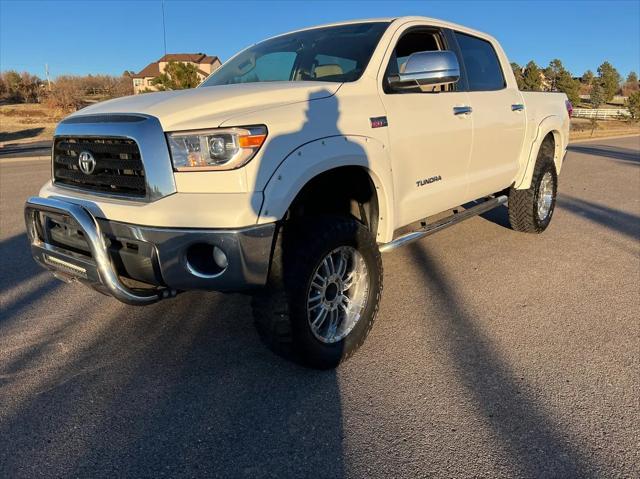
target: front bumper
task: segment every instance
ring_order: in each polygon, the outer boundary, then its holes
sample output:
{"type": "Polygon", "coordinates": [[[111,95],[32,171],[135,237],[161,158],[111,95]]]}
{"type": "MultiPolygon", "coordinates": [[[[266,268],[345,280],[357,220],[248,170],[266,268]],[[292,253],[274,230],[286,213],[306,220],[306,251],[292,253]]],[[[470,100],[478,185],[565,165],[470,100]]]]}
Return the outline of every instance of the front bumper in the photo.
{"type": "Polygon", "coordinates": [[[238,229],[213,229],[157,228],[110,221],[97,218],[81,205],[63,199],[32,197],[25,204],[25,219],[33,257],[36,261],[62,279],[80,281],[125,303],[140,305],[147,304],[175,295],[178,291],[196,289],[224,291],[236,291],[265,285],[268,274],[275,223],[238,229]]]}

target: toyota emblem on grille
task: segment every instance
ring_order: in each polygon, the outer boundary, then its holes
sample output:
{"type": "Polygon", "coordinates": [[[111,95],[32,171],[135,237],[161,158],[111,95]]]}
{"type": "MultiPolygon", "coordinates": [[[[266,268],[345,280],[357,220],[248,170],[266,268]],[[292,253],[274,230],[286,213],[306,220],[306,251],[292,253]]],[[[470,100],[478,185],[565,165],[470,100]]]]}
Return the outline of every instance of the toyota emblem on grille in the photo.
{"type": "Polygon", "coordinates": [[[91,152],[87,151],[83,151],[79,154],[78,161],[78,166],[82,172],[88,175],[92,174],[94,170],[96,165],[96,161],[91,152]]]}

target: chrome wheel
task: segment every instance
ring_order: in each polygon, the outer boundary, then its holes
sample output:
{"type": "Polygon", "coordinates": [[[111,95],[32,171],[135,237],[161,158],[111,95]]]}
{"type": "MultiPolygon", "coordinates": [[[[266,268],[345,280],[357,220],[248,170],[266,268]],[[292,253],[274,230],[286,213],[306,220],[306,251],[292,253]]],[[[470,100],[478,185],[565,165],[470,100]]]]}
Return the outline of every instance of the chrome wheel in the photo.
{"type": "Polygon", "coordinates": [[[335,343],[346,337],[356,325],[366,307],[369,290],[369,273],[363,257],[356,249],[350,246],[343,246],[335,249],[326,255],[314,272],[307,296],[307,315],[310,328],[316,338],[325,343],[335,343]]]}
{"type": "Polygon", "coordinates": [[[538,219],[542,221],[546,220],[550,212],[553,200],[553,176],[548,170],[543,176],[538,189],[537,209],[538,219]]]}

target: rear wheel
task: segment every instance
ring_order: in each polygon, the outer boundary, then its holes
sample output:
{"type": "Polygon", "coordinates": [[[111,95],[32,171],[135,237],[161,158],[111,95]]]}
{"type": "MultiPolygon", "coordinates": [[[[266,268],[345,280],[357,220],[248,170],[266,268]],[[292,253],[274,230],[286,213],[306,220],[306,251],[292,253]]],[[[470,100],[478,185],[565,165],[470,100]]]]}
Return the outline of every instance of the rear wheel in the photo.
{"type": "Polygon", "coordinates": [[[315,217],[285,223],[277,240],[268,287],[254,296],[254,318],[261,337],[274,351],[309,366],[323,369],[335,367],[354,353],[364,341],[374,322],[382,292],[382,265],[378,247],[368,229],[355,219],[343,217],[315,217]]]}
{"type": "Polygon", "coordinates": [[[555,207],[557,190],[557,175],[553,158],[553,143],[547,140],[542,146],[536,162],[530,187],[525,190],[510,188],[509,193],[508,208],[510,225],[514,230],[532,233],[541,233],[547,228],[551,221],[555,207]]]}

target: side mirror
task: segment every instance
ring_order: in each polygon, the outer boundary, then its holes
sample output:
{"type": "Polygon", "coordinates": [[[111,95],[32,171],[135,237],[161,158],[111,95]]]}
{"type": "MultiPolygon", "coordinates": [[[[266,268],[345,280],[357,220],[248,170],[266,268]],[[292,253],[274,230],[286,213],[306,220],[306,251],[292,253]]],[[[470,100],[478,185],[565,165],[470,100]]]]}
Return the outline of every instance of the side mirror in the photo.
{"type": "Polygon", "coordinates": [[[390,86],[395,89],[409,88],[414,87],[446,85],[456,83],[460,77],[460,73],[459,64],[456,55],[450,51],[426,51],[424,52],[417,52],[410,55],[404,66],[403,71],[398,74],[389,76],[388,81],[390,86]]]}

